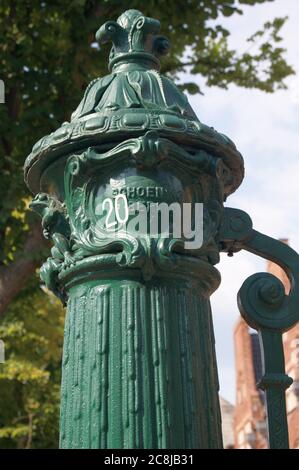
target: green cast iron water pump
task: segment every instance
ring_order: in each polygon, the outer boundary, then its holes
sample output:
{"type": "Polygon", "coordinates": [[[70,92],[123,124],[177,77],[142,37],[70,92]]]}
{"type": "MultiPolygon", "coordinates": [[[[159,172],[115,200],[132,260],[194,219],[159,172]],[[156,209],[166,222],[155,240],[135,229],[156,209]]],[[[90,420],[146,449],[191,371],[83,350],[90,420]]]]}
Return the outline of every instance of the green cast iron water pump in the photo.
{"type": "Polygon", "coordinates": [[[270,441],[271,447],[288,447],[284,391],[291,381],[285,374],[281,335],[298,321],[298,255],[287,246],[255,231],[247,214],[236,209],[224,208],[224,200],[241,185],[244,174],[243,159],[230,139],[199,121],[185,96],[169,78],[160,74],[160,58],[169,51],[170,43],[160,32],[160,23],[136,10],[128,10],[115,21],[107,21],[95,35],[99,43],[112,42],[109,63],[110,75],[92,80],[72,118],[53,133],[37,142],[25,162],[25,181],[35,196],[30,206],[41,216],[44,235],[53,242],[51,254],[40,270],[41,279],[67,306],[62,368],[60,444],[63,448],[222,448],[222,443],[216,358],[209,296],[219,287],[220,275],[216,268],[221,250],[230,254],[245,249],[278,263],[284,268],[292,283],[290,295],[285,297],[280,281],[268,274],[257,274],[246,280],[238,295],[239,308],[246,321],[260,332],[264,358],[264,374],[261,384],[267,395],[270,441]],[[173,225],[167,238],[161,231],[154,237],[147,231],[119,230],[116,237],[107,227],[104,205],[107,199],[112,201],[112,211],[117,212],[115,202],[121,193],[130,205],[141,203],[146,207],[150,204],[203,204],[203,238],[201,248],[185,250],[183,237],[173,237],[173,225]]]}

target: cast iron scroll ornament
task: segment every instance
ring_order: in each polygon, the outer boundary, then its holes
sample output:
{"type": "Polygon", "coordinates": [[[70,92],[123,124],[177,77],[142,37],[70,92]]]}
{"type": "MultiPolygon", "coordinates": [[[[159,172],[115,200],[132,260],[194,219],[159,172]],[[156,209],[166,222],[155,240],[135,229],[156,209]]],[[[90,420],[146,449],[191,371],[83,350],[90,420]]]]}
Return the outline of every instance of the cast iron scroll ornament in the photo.
{"type": "Polygon", "coordinates": [[[110,75],[92,80],[72,118],[53,133],[37,141],[25,163],[25,181],[35,196],[30,206],[42,217],[44,235],[53,241],[51,255],[41,269],[41,278],[49,288],[67,304],[62,374],[60,445],[65,448],[216,448],[222,446],[217,373],[209,296],[219,286],[220,276],[214,266],[219,260],[219,251],[233,252],[245,249],[277,262],[286,270],[292,285],[291,295],[285,296],[280,282],[268,274],[251,276],[242,287],[237,301],[245,321],[260,332],[263,348],[265,372],[260,386],[266,390],[271,447],[287,447],[287,431],[284,390],[292,381],[285,375],[281,334],[298,321],[298,255],[289,248],[253,230],[249,216],[241,211],[223,208],[223,201],[241,185],[244,174],[243,159],[231,140],[200,122],[185,97],[170,79],[159,74],[160,58],[170,49],[168,40],[159,34],[160,23],[136,10],[128,10],[115,21],[109,21],[100,28],[96,37],[100,44],[112,41],[109,64],[110,75]],[[203,245],[199,250],[184,250],[184,238],[158,236],[153,240],[146,230],[139,235],[120,229],[116,238],[103,224],[101,207],[106,198],[113,200],[121,193],[126,194],[129,204],[158,202],[183,204],[199,202],[204,204],[204,222],[203,245]]]}
{"type": "Polygon", "coordinates": [[[226,252],[230,255],[243,249],[276,263],[285,271],[290,281],[291,287],[289,295],[285,294],[284,287],[280,280],[271,274],[267,273],[258,273],[251,276],[244,282],[238,294],[238,304],[241,315],[250,326],[258,331],[259,335],[262,354],[263,368],[263,377],[258,385],[266,394],[268,428],[270,448],[279,449],[288,448],[288,429],[286,412],[285,391],[294,381],[285,372],[284,356],[282,338],[283,333],[294,326],[299,320],[299,255],[287,245],[257,231],[252,228],[252,222],[247,213],[237,209],[225,208],[222,226],[220,230],[220,239],[221,251],[226,252]]]}
{"type": "Polygon", "coordinates": [[[284,389],[291,383],[284,371],[281,333],[298,321],[297,298],[298,255],[289,248],[252,230],[250,218],[241,211],[223,208],[223,201],[241,185],[244,174],[243,160],[232,141],[199,121],[184,95],[170,79],[159,73],[160,59],[169,49],[169,41],[159,34],[160,23],[136,10],[128,10],[115,21],[108,21],[98,30],[97,39],[101,44],[112,40],[109,64],[110,75],[92,80],[70,121],[36,143],[25,163],[25,181],[35,195],[31,207],[41,215],[44,235],[54,241],[51,256],[42,267],[41,276],[46,285],[67,304],[62,372],[60,445],[64,448],[218,448],[222,446],[217,370],[209,297],[220,284],[220,275],[214,266],[219,260],[219,251],[235,252],[243,248],[277,262],[285,269],[291,279],[292,289],[289,296],[284,296],[282,285],[270,275],[255,275],[246,281],[239,294],[241,313],[249,324],[259,330],[264,348],[265,373],[261,383],[267,394],[270,441],[271,447],[287,447],[284,389]],[[153,239],[146,229],[138,234],[120,227],[116,237],[103,221],[105,200],[116,201],[119,194],[125,194],[129,205],[159,203],[173,204],[204,203],[203,245],[198,249],[184,249],[184,236],[174,236],[174,225],[165,239],[160,232],[153,239]]]}
{"type": "MultiPolygon", "coordinates": [[[[220,257],[215,239],[221,217],[223,200],[240,186],[244,173],[242,157],[231,140],[198,120],[188,101],[171,80],[159,73],[159,58],[167,52],[170,46],[166,38],[158,34],[159,21],[146,17],[136,10],[128,10],[115,22],[110,20],[100,28],[96,36],[100,44],[112,41],[109,66],[111,74],[91,82],[70,122],[66,122],[56,131],[37,142],[25,163],[25,180],[34,193],[42,192],[32,203],[31,207],[44,217],[44,213],[52,213],[54,207],[64,207],[67,231],[60,236],[53,225],[53,234],[48,235],[57,246],[56,238],[64,236],[64,247],[54,251],[42,268],[41,275],[47,286],[62,298],[68,297],[64,282],[68,278],[69,268],[93,262],[85,258],[110,253],[111,264],[141,268],[145,279],[150,279],[155,271],[155,265],[166,270],[177,265],[193,266],[195,257],[216,264],[220,257]],[[96,207],[107,197],[113,197],[116,190],[122,191],[130,180],[132,192],[127,195],[129,203],[134,203],[139,190],[138,172],[144,172],[148,177],[141,183],[161,188],[167,203],[204,202],[204,247],[190,257],[177,255],[183,240],[150,240],[146,233],[143,238],[137,238],[127,233],[119,233],[117,241],[100,228],[96,207]],[[48,199],[41,204],[44,193],[49,193],[48,199]],[[167,173],[172,175],[171,183],[167,173]]],[[[154,197],[153,202],[160,200],[154,197]]]]}

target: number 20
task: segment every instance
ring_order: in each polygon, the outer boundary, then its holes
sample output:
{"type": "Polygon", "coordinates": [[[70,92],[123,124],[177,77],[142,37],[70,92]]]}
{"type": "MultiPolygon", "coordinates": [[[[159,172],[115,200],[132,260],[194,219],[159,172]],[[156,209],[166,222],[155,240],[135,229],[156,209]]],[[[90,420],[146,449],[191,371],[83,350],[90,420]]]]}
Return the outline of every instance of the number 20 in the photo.
{"type": "Polygon", "coordinates": [[[119,194],[115,197],[114,201],[114,205],[111,198],[106,198],[102,203],[102,209],[104,210],[106,203],[108,204],[108,211],[105,223],[106,228],[108,229],[116,225],[117,223],[122,224],[126,223],[129,217],[129,211],[128,202],[126,196],[123,194],[119,194]],[[121,218],[120,214],[118,201],[121,201],[119,200],[123,200],[125,213],[124,218],[121,218]],[[113,208],[117,221],[113,220],[113,217],[110,222],[109,220],[113,213],[113,208]]]}

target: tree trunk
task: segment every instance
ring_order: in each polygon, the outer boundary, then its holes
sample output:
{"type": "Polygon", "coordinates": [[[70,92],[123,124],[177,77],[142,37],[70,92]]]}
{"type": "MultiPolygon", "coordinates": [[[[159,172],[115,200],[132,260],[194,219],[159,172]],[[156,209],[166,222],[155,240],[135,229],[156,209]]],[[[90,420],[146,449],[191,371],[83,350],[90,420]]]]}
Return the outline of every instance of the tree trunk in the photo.
{"type": "Polygon", "coordinates": [[[40,259],[38,255],[39,251],[46,246],[47,241],[43,238],[39,222],[36,222],[31,228],[25,241],[23,251],[19,253],[15,260],[10,264],[0,268],[0,318],[4,316],[7,307],[17,295],[24,286],[40,264],[40,259]]]}

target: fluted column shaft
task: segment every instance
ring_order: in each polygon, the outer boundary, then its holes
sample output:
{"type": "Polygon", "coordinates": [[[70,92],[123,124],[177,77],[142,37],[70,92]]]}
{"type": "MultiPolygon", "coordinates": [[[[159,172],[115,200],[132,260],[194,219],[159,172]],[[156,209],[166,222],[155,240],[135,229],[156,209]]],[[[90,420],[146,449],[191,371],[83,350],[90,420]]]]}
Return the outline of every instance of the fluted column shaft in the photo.
{"type": "Polygon", "coordinates": [[[171,281],[155,278],[150,282],[128,279],[86,282],[71,289],[66,318],[63,363],[61,417],[61,448],[219,448],[222,444],[218,391],[218,384],[212,321],[209,300],[195,287],[184,281],[171,281]]]}

